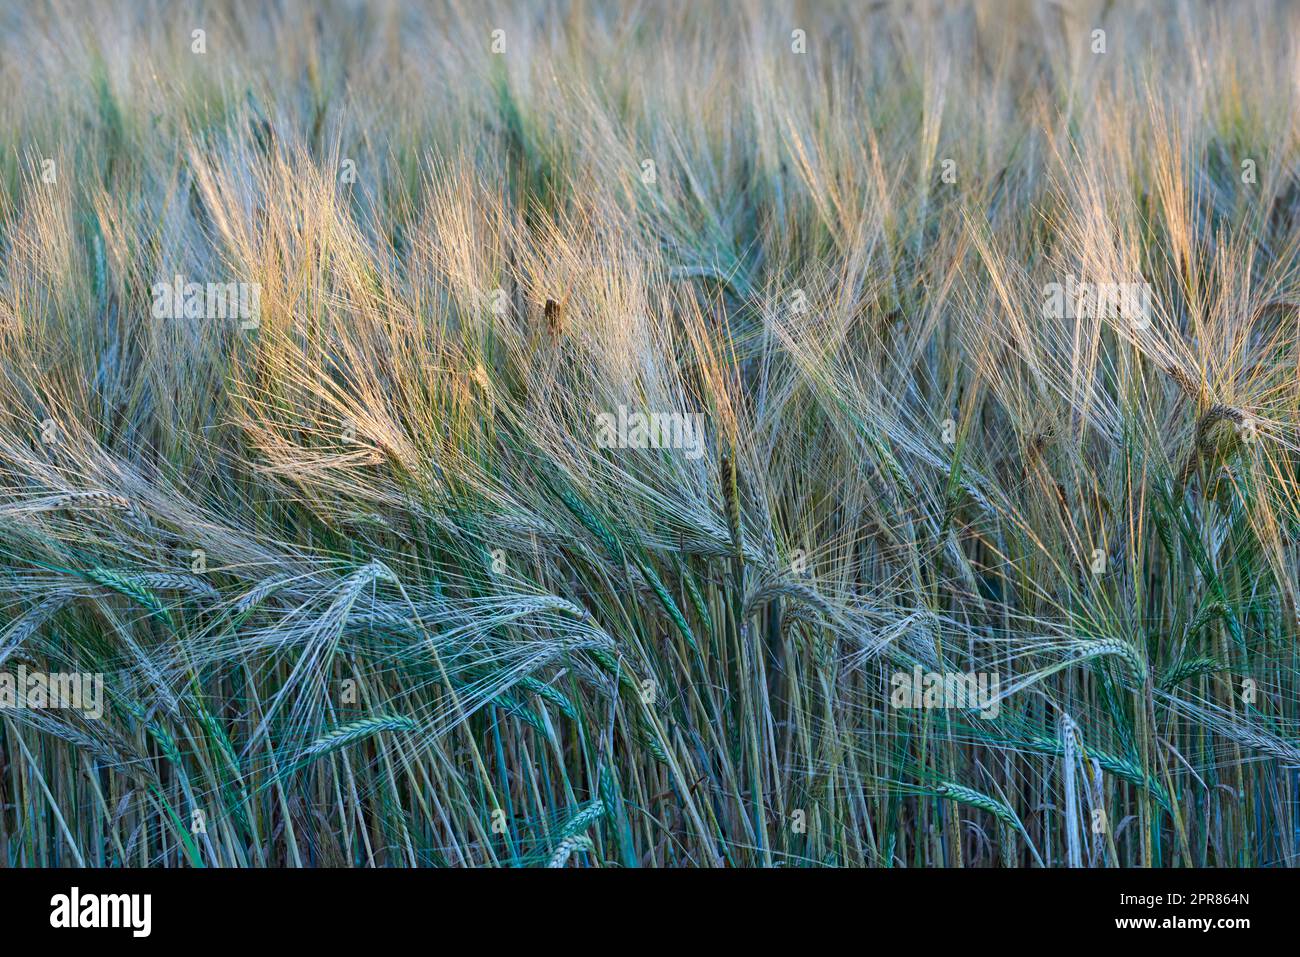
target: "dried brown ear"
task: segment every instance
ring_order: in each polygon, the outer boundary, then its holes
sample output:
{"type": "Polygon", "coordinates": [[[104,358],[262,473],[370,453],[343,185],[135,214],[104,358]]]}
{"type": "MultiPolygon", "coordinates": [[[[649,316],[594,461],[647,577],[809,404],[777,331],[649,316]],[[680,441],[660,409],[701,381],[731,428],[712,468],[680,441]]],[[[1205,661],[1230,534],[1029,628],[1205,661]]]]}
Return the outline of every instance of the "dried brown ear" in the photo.
{"type": "Polygon", "coordinates": [[[553,334],[557,334],[562,330],[563,322],[563,307],[561,303],[553,299],[548,298],[545,303],[544,314],[548,330],[553,334]]]}

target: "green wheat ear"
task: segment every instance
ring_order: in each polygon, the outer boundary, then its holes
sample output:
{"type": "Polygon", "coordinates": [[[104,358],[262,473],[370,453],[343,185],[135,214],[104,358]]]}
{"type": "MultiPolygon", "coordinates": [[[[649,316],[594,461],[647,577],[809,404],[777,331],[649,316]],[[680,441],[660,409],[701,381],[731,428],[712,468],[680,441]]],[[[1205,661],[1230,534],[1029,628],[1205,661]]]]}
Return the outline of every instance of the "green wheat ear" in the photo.
{"type": "Polygon", "coordinates": [[[564,868],[573,853],[580,851],[591,851],[594,847],[593,841],[585,835],[573,835],[560,841],[547,864],[547,868],[564,868]]]}
{"type": "Polygon", "coordinates": [[[1183,660],[1165,671],[1158,679],[1157,686],[1161,691],[1168,692],[1190,678],[1207,674],[1213,674],[1225,670],[1225,665],[1217,659],[1212,657],[1197,657],[1183,660]]]}
{"type": "Polygon", "coordinates": [[[141,577],[125,574],[108,569],[95,567],[86,571],[86,577],[100,585],[132,599],[165,622],[169,627],[174,627],[174,622],[167,608],[155,593],[142,582],[141,577]]]}
{"type": "Polygon", "coordinates": [[[316,739],[301,752],[300,759],[309,761],[384,731],[418,731],[419,723],[410,718],[402,716],[377,716],[357,720],[336,727],[316,739]]]}
{"type": "Polygon", "coordinates": [[[581,808],[560,827],[559,831],[560,837],[566,837],[583,832],[593,824],[606,816],[607,810],[605,803],[598,798],[589,802],[581,808]]]}

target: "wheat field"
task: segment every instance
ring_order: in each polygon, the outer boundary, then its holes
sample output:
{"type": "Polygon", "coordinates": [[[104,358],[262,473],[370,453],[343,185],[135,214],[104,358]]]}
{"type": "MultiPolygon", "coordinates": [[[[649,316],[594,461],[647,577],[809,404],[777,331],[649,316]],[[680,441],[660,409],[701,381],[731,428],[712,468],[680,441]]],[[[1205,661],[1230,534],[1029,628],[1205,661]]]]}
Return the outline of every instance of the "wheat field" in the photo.
{"type": "Polygon", "coordinates": [[[1296,648],[1300,552],[1300,10],[1286,3],[821,2],[42,2],[0,4],[0,673],[96,676],[100,708],[0,706],[0,867],[1286,867],[1300,860],[1300,660],[1296,648]]]}

